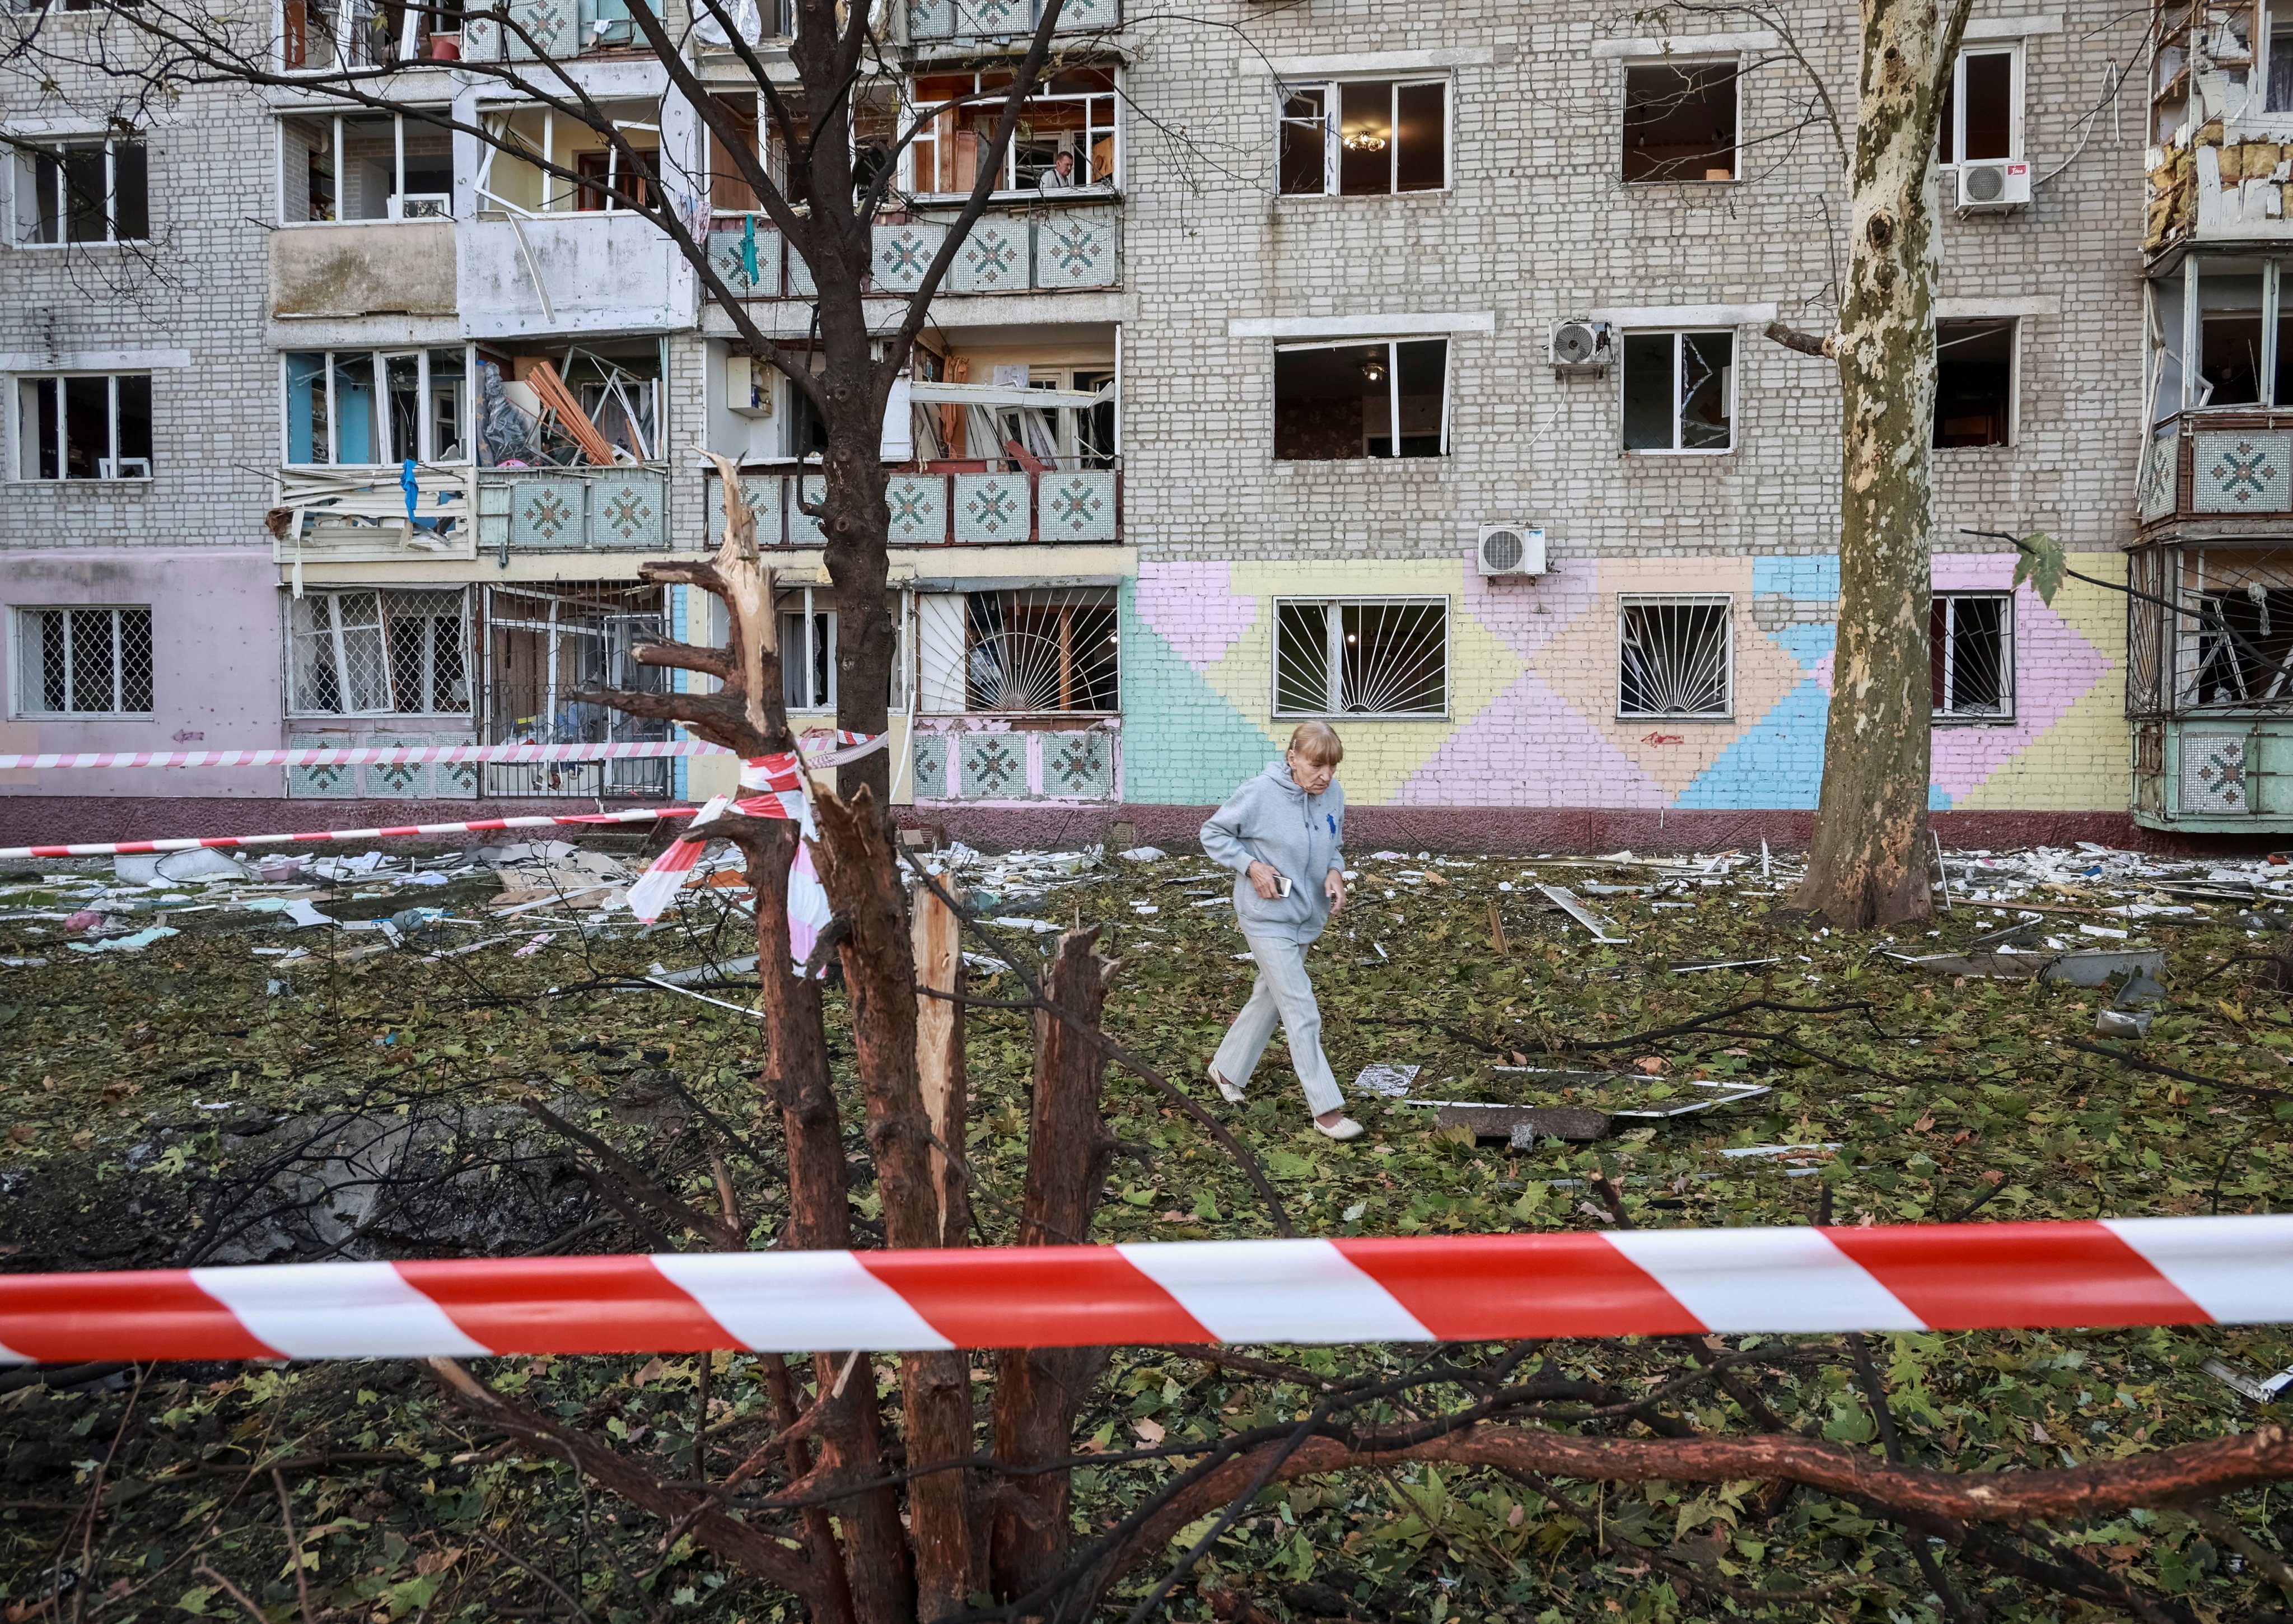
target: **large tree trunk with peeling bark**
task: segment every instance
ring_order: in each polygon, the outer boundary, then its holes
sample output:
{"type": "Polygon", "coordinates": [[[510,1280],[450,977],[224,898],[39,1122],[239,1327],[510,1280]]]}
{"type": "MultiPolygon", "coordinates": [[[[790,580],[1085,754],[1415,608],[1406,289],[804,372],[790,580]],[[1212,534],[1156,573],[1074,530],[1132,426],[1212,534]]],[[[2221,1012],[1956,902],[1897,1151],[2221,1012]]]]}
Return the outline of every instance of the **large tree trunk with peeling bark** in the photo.
{"type": "Polygon", "coordinates": [[[1863,0],[1862,62],[1853,162],[1849,277],[1835,348],[1842,383],[1841,597],[1823,775],[1814,843],[1795,904],[1842,929],[1888,925],[1924,918],[1932,911],[1927,802],[1930,763],[1929,563],[1932,522],[1932,432],[1935,384],[1932,305],[1938,261],[1932,160],[1941,96],[1965,23],[1964,0],[1944,12],[1932,0],[1863,0]]]}

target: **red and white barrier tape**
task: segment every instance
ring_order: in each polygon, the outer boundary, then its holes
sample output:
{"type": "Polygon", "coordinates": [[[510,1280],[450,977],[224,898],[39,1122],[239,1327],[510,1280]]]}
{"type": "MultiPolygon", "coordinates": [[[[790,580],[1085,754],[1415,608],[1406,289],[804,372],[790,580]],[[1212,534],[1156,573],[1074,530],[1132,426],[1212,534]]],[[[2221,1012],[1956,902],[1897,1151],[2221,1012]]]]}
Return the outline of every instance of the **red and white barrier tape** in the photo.
{"type": "Polygon", "coordinates": [[[1786,1228],[863,1252],[745,1253],[255,1266],[132,1272],[0,1276],[0,1358],[39,1361],[761,1351],[905,1350],[1177,1343],[1304,1344],[1677,1335],[2293,1322],[2293,1216],[2232,1216],[1881,1228],[1786,1228]]]}
{"type": "MultiPolygon", "coordinates": [[[[425,824],[278,833],[27,846],[0,849],[0,860],[152,854],[211,848],[223,849],[439,835],[560,826],[604,825],[694,816],[704,809],[686,805],[584,814],[522,816],[425,824]]],[[[841,765],[883,748],[887,736],[838,733],[839,741],[858,741],[825,752],[806,752],[805,761],[814,770],[841,765]]],[[[766,759],[792,762],[794,757],[783,755],[766,759]]]]}
{"type": "MultiPolygon", "coordinates": [[[[278,749],[159,752],[0,753],[0,770],[74,768],[369,766],[433,763],[508,764],[675,758],[731,754],[724,747],[693,739],[652,743],[499,743],[479,745],[278,749]]],[[[805,735],[806,759],[815,768],[835,765],[869,752],[866,749],[848,749],[879,736],[839,730],[833,734],[839,748],[825,751],[811,747],[810,740],[831,736],[824,730],[805,735]]]]}

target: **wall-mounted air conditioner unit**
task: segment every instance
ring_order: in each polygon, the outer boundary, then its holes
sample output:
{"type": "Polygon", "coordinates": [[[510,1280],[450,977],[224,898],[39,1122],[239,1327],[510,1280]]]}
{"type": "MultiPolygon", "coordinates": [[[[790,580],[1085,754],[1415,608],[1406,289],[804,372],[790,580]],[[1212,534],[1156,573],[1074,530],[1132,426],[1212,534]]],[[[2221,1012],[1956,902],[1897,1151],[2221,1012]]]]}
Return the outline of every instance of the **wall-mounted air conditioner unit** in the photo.
{"type": "Polygon", "coordinates": [[[397,194],[390,199],[392,217],[403,220],[422,218],[433,219],[450,219],[453,215],[451,193],[439,194],[397,194]]]}
{"type": "Polygon", "coordinates": [[[725,400],[728,410],[739,415],[760,418],[773,416],[773,369],[769,363],[749,354],[734,353],[728,356],[725,375],[725,400]]]}
{"type": "Polygon", "coordinates": [[[1554,323],[1549,337],[1549,361],[1557,372],[1568,373],[1604,371],[1616,359],[1615,331],[1611,323],[1582,319],[1565,319],[1554,323]]]}
{"type": "Polygon", "coordinates": [[[1546,570],[1545,532],[1543,527],[1518,524],[1491,524],[1479,527],[1477,547],[1477,561],[1479,574],[1486,578],[1542,575],[1546,570]]]}
{"type": "Polygon", "coordinates": [[[2001,210],[2024,207],[2030,201],[2030,164],[2022,160],[1969,160],[1957,167],[1957,207],[1960,211],[2001,210]]]}

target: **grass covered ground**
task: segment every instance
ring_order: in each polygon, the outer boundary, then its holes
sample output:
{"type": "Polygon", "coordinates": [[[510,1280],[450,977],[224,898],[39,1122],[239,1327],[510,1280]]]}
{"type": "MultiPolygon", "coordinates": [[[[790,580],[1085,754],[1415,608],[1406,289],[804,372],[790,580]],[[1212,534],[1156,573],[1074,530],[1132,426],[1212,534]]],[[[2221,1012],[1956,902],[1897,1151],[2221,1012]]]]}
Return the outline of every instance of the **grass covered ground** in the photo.
{"type": "MultiPolygon", "coordinates": [[[[1353,905],[1313,955],[1328,1051],[1342,1081],[1372,1063],[1416,1065],[1419,1098],[1560,1100],[1522,1065],[1637,1077],[1576,1086],[1575,1103],[1693,1098],[1696,1080],[1763,1084],[1767,1094],[1704,1113],[1643,1122],[1599,1143],[1518,1150],[1436,1129],[1429,1108],[1365,1095],[1349,1104],[1371,1132],[1345,1146],[1312,1133],[1278,1038],[1241,1110],[1216,1100],[1202,1068],[1251,985],[1219,877],[1196,858],[1111,864],[1044,889],[1046,869],[970,870],[996,917],[1096,925],[1122,970],[1107,1005],[1112,1034],[1231,1119],[1306,1234],[1410,1234],[1601,1228],[1616,1220],[1588,1181],[1605,1176],[1639,1227],[1783,1224],[1884,1222],[2271,1211],[2286,1179],[2293,1019],[2248,904],[2186,894],[2208,868],[2006,883],[2059,940],[2162,947],[2170,996],[2143,1039],[2094,1037],[2110,990],[1944,974],[1884,956],[1961,948],[2016,916],[1965,904],[1902,941],[1810,932],[1754,859],[1726,873],[1410,855],[1358,859],[1353,905]],[[1639,888],[1586,897],[1629,940],[1597,944],[1533,886],[1639,888]],[[1618,1043],[1738,1004],[1756,1004],[1694,1032],[1618,1043]],[[1838,1148],[1730,1159],[1724,1149],[1777,1145],[1838,1148]],[[1772,964],[1673,973],[1681,962],[1747,959],[1772,964]],[[2069,1045],[2117,1047],[2180,1078],[2069,1045]]],[[[333,885],[313,900],[338,922],[434,906],[482,924],[433,923],[404,943],[216,906],[137,953],[76,954],[54,917],[0,921],[0,1268],[63,1271],[317,1255],[393,1256],[653,1248],[519,1103],[540,1099],[712,1209],[711,1148],[722,1157],[753,1245],[768,1244],[782,1213],[776,1128],[750,1084],[758,1047],[747,1014],[628,981],[755,947],[719,893],[646,937],[579,904],[491,921],[498,881],[475,875],[437,888],[333,885]]],[[[0,1395],[0,1604],[8,1619],[246,1616],[232,1587],[273,1620],[298,1615],[281,1490],[315,1614],[347,1618],[787,1619],[789,1604],[530,1449],[474,1429],[415,1364],[381,1362],[124,1369],[69,1393],[28,1385],[0,1395]]],[[[1420,1467],[1272,1489],[1172,1600],[1176,1616],[1521,1624],[1551,1619],[1941,1618],[1901,1533],[1812,1491],[1543,1483],[1420,1467]]],[[[1910,1461],[1943,1468],[2046,1466],[2132,1454],[2282,1419],[2200,1368],[2212,1359],[2257,1379],[2293,1362],[2293,1336],[2275,1328],[1881,1336],[1874,1343],[1910,1461]]],[[[771,1425],[754,1360],[718,1354],[702,1417],[695,1358],[480,1360],[494,1384],[603,1430],[667,1477],[727,1470],[771,1425]]],[[[1417,1367],[1426,1349],[1260,1350],[1251,1369],[1156,1350],[1119,1350],[1084,1421],[1083,1450],[1108,1454],[1301,1417],[1319,1379],[1417,1367]]],[[[2293,1547],[2293,1516],[2274,1490],[2233,1497],[2207,1521],[2171,1510],[2041,1531],[2046,1547],[2167,1598],[2171,1616],[2243,1620],[2292,1607],[2265,1560],[2293,1547]]],[[[1096,1238],[1172,1239],[1271,1234],[1266,1208],[1226,1152],[1138,1079],[1113,1071],[1106,1092],[1119,1157],[1096,1238]]],[[[1552,1424],[1644,1437],[1643,1423],[1749,1431],[1744,1403],[1707,1385],[1625,1417],[1680,1365],[1676,1345],[1632,1341],[1553,1344],[1541,1357],[1576,1396],[1552,1424]]],[[[1017,1013],[972,1014],[970,1157],[981,1240],[1007,1239],[1023,1169],[1030,1034],[1017,1013]]],[[[1840,1338],[1743,1338],[1746,1392],[1793,1427],[1863,1444],[1878,1432],[1840,1338]]],[[[1954,1582],[1997,1619],[2142,1616],[2133,1604],[2081,1605],[1956,1562],[1954,1582]]],[[[1153,1459],[1077,1472],[1079,1525],[1109,1525],[1173,1468],[1153,1459]]],[[[74,885],[18,875],[7,909],[55,915],[81,900],[74,885]]],[[[1432,1413],[1468,1401],[1458,1382],[1382,1401],[1390,1414],[1432,1413]]],[[[848,1125],[859,1117],[838,994],[830,1023],[848,1125]]],[[[1023,955],[1057,938],[1016,925],[998,933],[1023,955]]],[[[975,991],[1009,996],[1016,978],[975,972],[975,991]]]]}

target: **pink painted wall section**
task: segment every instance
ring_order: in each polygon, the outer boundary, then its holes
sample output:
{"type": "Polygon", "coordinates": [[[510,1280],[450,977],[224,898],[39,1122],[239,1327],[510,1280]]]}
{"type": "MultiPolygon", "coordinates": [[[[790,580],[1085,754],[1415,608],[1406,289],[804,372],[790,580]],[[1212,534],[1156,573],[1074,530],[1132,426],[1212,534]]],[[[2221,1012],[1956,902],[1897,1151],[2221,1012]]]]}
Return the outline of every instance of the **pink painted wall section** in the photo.
{"type": "Polygon", "coordinates": [[[1195,671],[1203,672],[1220,660],[1255,625],[1260,607],[1256,597],[1235,594],[1230,589],[1231,569],[1225,562],[1160,564],[1141,573],[1137,590],[1137,611],[1195,671]]]}
{"type": "MultiPolygon", "coordinates": [[[[280,591],[269,549],[133,549],[0,555],[0,652],[7,683],[8,717],[0,722],[0,751],[10,752],[270,748],[283,746],[280,591]],[[25,682],[17,636],[18,607],[76,605],[144,606],[152,610],[153,715],[149,718],[27,718],[25,682]]],[[[284,774],[276,768],[0,771],[0,794],[36,797],[222,797],[274,800],[284,794],[284,774]]]]}

